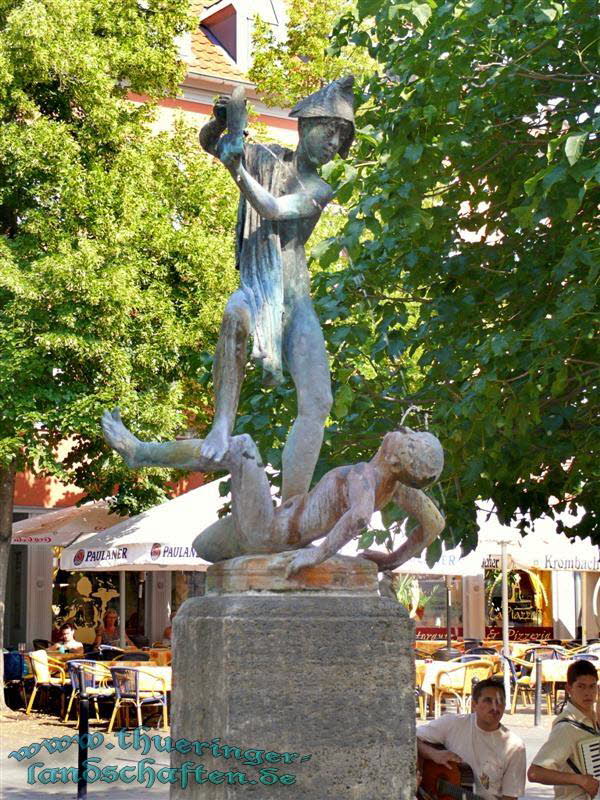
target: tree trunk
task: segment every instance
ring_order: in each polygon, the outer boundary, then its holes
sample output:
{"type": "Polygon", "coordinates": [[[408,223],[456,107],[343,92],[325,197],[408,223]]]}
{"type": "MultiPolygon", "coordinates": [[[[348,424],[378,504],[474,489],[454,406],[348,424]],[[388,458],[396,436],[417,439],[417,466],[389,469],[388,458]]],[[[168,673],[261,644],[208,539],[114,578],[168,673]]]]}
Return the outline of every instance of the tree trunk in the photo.
{"type": "MultiPolygon", "coordinates": [[[[16,464],[13,462],[5,467],[0,467],[0,643],[4,644],[4,625],[5,603],[10,542],[11,542],[16,464]]],[[[0,713],[6,712],[6,708],[3,688],[0,692],[0,713]]],[[[4,685],[3,674],[3,658],[0,658],[0,687],[4,685]]]]}

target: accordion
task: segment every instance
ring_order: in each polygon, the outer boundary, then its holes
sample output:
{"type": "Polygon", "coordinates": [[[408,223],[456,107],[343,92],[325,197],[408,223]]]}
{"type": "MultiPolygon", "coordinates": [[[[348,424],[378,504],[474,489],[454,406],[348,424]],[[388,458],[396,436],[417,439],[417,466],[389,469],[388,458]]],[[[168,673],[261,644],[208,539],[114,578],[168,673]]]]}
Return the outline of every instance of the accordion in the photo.
{"type": "Polygon", "coordinates": [[[600,736],[596,735],[583,739],[577,744],[577,750],[579,765],[582,773],[592,775],[595,779],[600,779],[600,736]]]}

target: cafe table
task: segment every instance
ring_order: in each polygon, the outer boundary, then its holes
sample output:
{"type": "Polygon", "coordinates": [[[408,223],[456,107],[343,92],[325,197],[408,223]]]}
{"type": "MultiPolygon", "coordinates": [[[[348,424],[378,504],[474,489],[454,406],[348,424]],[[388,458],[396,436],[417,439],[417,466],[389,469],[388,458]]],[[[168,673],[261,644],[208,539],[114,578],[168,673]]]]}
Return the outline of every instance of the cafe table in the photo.
{"type": "MultiPolygon", "coordinates": [[[[115,666],[134,666],[138,667],[149,666],[153,667],[158,666],[165,666],[159,664],[156,660],[152,659],[145,661],[135,659],[129,660],[125,659],[105,661],[100,661],[96,659],[91,659],[106,667],[115,666]]],[[[72,660],[88,660],[84,654],[72,653],[55,653],[51,650],[49,654],[52,658],[65,664],[72,660]]]]}
{"type": "Polygon", "coordinates": [[[172,661],[172,652],[170,648],[148,648],[147,652],[148,652],[151,658],[157,665],[162,666],[169,666],[172,661]]]}
{"type": "MultiPolygon", "coordinates": [[[[415,642],[415,648],[418,652],[428,656],[432,656],[438,650],[447,646],[447,640],[417,640],[415,642]]],[[[453,639],[452,643],[452,647],[458,650],[462,651],[463,647],[463,643],[453,639]]]]}

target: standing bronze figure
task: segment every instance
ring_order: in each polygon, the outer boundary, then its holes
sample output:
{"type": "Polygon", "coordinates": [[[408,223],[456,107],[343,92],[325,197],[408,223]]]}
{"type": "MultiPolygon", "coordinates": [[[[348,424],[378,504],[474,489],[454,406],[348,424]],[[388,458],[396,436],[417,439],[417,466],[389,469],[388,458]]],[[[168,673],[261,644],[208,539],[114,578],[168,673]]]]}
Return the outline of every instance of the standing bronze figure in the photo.
{"type": "Polygon", "coordinates": [[[328,360],[321,328],[311,300],[305,245],[333,192],[316,171],[338,153],[346,157],[354,136],[353,79],[351,75],[333,82],[298,103],[289,115],[299,119],[299,143],[295,152],[277,145],[245,144],[243,130],[245,117],[243,97],[236,91],[231,99],[220,98],[215,105],[214,116],[200,132],[200,142],[205,150],[218,157],[227,168],[241,191],[237,228],[237,265],[240,271],[240,288],[230,297],[225,310],[214,360],[215,418],[202,450],[204,456],[220,462],[226,453],[235,420],[246,364],[248,336],[253,336],[253,357],[262,362],[266,384],[277,384],[283,380],[282,368],[285,363],[296,386],[298,411],[283,452],[283,500],[308,491],[323,439],[324,426],[332,401],[328,360]]]}

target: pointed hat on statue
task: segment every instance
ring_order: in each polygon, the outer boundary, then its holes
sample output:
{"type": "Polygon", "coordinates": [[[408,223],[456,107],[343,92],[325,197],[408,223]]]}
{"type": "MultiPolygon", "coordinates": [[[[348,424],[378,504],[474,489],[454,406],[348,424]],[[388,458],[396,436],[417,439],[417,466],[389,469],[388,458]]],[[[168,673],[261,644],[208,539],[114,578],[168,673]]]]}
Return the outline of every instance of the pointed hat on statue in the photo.
{"type": "Polygon", "coordinates": [[[351,74],[338,79],[298,102],[289,114],[290,117],[303,118],[325,117],[342,119],[350,123],[351,129],[344,138],[339,150],[343,158],[347,157],[351,145],[354,138],[354,101],[353,88],[354,78],[351,74]]]}

